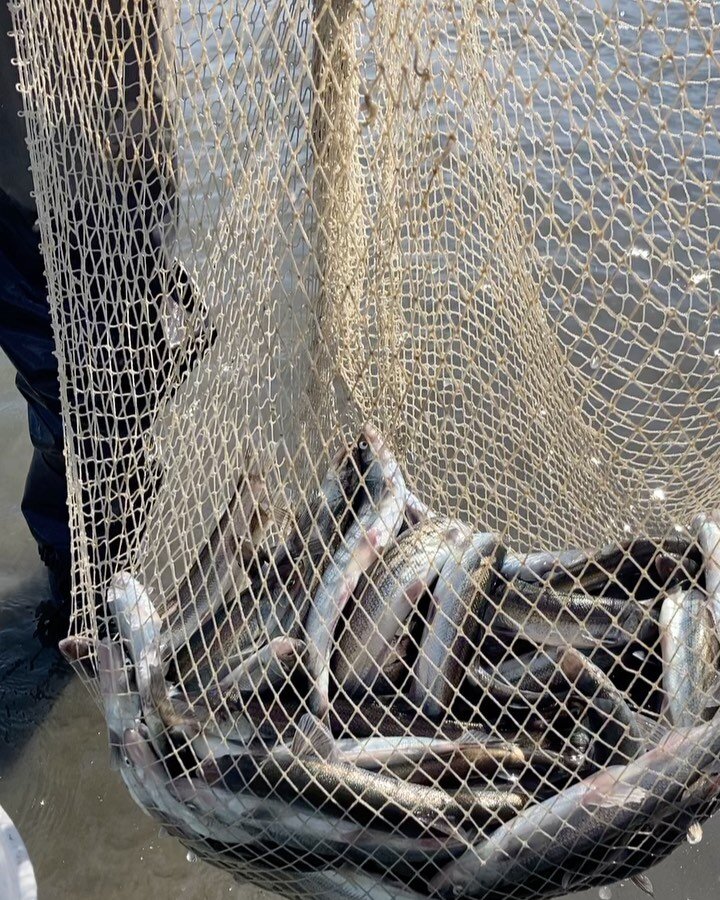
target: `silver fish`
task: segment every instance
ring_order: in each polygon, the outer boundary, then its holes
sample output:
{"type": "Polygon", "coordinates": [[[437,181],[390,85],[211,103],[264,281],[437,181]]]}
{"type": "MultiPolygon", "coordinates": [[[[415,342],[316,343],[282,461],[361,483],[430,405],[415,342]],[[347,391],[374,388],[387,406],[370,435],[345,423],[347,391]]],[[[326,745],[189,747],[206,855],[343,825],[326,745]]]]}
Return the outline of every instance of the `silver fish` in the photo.
{"type": "Polygon", "coordinates": [[[468,732],[456,740],[450,740],[439,737],[400,736],[394,737],[372,737],[364,739],[342,738],[335,742],[337,758],[346,763],[372,771],[376,771],[413,781],[440,783],[446,774],[456,779],[463,779],[475,775],[489,775],[500,769],[505,771],[522,769],[527,765],[526,755],[518,745],[492,737],[486,734],[468,732]]]}
{"type": "MultiPolygon", "coordinates": [[[[238,846],[248,843],[256,839],[256,832],[245,826],[249,819],[268,803],[252,796],[233,792],[209,785],[202,779],[184,774],[168,781],[167,788],[169,795],[202,822],[202,826],[215,840],[238,846]]],[[[282,809],[275,809],[275,815],[282,815],[282,809]]]]}
{"type": "MultiPolygon", "coordinates": [[[[147,794],[142,782],[127,764],[123,736],[128,731],[138,731],[141,726],[143,711],[139,692],[131,685],[130,676],[133,667],[126,661],[122,646],[118,643],[105,639],[97,642],[98,678],[108,731],[111,767],[122,771],[125,783],[139,806],[147,808],[154,805],[152,797],[147,794]]],[[[207,741],[219,742],[212,729],[217,728],[216,717],[205,716],[205,727],[202,731],[195,712],[184,707],[173,717],[180,729],[186,731],[188,739],[193,738],[201,744],[197,751],[201,757],[208,752],[205,748],[207,741]]],[[[168,698],[167,702],[173,707],[174,701],[168,698]]],[[[246,733],[244,738],[249,739],[250,735],[246,733]]]]}
{"type": "Polygon", "coordinates": [[[243,818],[243,827],[259,840],[270,840],[283,849],[293,847],[306,853],[323,856],[335,860],[345,856],[357,860],[369,860],[376,864],[391,866],[398,863],[421,864],[430,860],[449,859],[451,852],[461,852],[463,841],[422,837],[409,841],[404,835],[360,825],[349,819],[332,815],[314,808],[306,808],[298,803],[286,803],[268,798],[260,799],[243,795],[243,802],[254,801],[258,807],[243,818]]]}
{"type": "Polygon", "coordinates": [[[559,592],[550,586],[514,581],[494,599],[494,611],[489,603],[487,609],[488,623],[491,629],[502,635],[518,634],[535,644],[547,646],[572,646],[578,649],[591,649],[601,645],[620,647],[655,623],[642,604],[632,599],[599,598],[580,592],[559,592]]]}
{"type": "Polygon", "coordinates": [[[334,674],[337,681],[350,694],[362,691],[373,684],[392,652],[393,638],[402,627],[422,596],[431,588],[448,559],[461,554],[469,539],[469,533],[462,523],[442,518],[432,518],[404,532],[368,575],[365,586],[354,605],[339,639],[334,674]]]}
{"type": "Polygon", "coordinates": [[[483,664],[485,660],[479,657],[473,660],[467,671],[469,681],[484,693],[489,693],[499,704],[528,704],[533,706],[555,704],[559,695],[567,693],[569,685],[559,669],[555,655],[540,651],[502,660],[492,671],[485,668],[483,664]]]}
{"type": "MultiPolygon", "coordinates": [[[[166,819],[164,809],[159,805],[155,791],[149,789],[144,775],[134,766],[126,744],[126,736],[138,734],[141,727],[142,712],[139,694],[130,686],[129,668],[120,644],[105,639],[97,643],[98,677],[108,731],[111,767],[119,771],[131,796],[138,806],[148,814],[153,814],[167,824],[173,824],[166,819]]],[[[153,753],[151,758],[157,762],[153,753]]]]}
{"type": "Polygon", "coordinates": [[[544,580],[550,574],[555,572],[572,573],[587,565],[588,555],[579,550],[558,551],[560,552],[538,551],[522,556],[508,551],[500,566],[500,573],[503,579],[508,582],[517,579],[529,582],[544,580]]]}
{"type": "Polygon", "coordinates": [[[119,769],[122,758],[122,736],[127,729],[136,728],[141,721],[142,713],[139,694],[130,685],[129,672],[130,666],[126,662],[122,647],[119,643],[104,639],[96,643],[98,666],[98,677],[108,733],[111,763],[112,768],[119,769]]]}
{"type": "Polygon", "coordinates": [[[720,656],[720,645],[711,609],[711,603],[702,590],[677,587],[667,593],[662,603],[659,624],[663,665],[663,687],[667,702],[667,712],[670,722],[677,727],[687,727],[700,724],[711,716],[711,708],[718,705],[716,692],[719,684],[718,663],[720,656]]]}
{"type": "Polygon", "coordinates": [[[232,586],[220,607],[191,638],[187,645],[178,652],[175,661],[178,680],[190,690],[210,686],[214,688],[238,666],[252,649],[254,645],[267,636],[270,630],[266,625],[270,617],[269,600],[263,591],[261,579],[255,577],[252,588],[237,596],[232,586]]]}
{"type": "Polygon", "coordinates": [[[162,621],[153,604],[145,587],[127,572],[120,572],[111,579],[106,595],[108,608],[115,619],[120,636],[127,642],[135,669],[137,687],[144,716],[153,744],[161,755],[164,749],[166,724],[163,720],[163,712],[168,712],[167,697],[167,687],[164,679],[161,652],[162,621]]]}
{"type": "Polygon", "coordinates": [[[704,588],[709,600],[717,634],[720,635],[720,510],[714,510],[709,513],[697,515],[692,524],[692,529],[696,535],[704,557],[704,588]]]}
{"type": "Polygon", "coordinates": [[[353,506],[362,502],[367,495],[364,479],[375,458],[371,443],[362,430],[354,444],[336,454],[319,490],[295,516],[295,524],[275,551],[268,565],[259,577],[254,578],[250,589],[238,597],[229,595],[219,610],[190,641],[188,649],[178,660],[179,673],[190,687],[210,686],[214,688],[236,668],[243,665],[243,661],[261,641],[276,637],[293,639],[298,637],[298,625],[305,613],[310,592],[327,558],[334,552],[353,515],[353,506]]]}
{"type": "Polygon", "coordinates": [[[634,759],[644,748],[643,736],[639,722],[629,707],[623,694],[614,685],[608,676],[589,659],[572,648],[567,647],[560,655],[558,663],[560,669],[569,679],[574,689],[590,701],[589,712],[593,717],[598,707],[602,707],[602,716],[593,731],[598,737],[598,742],[608,749],[607,758],[598,761],[605,765],[614,765],[634,759]]]}
{"type": "Polygon", "coordinates": [[[169,788],[170,779],[165,768],[154,753],[149,741],[140,728],[125,730],[122,739],[123,765],[120,771],[124,781],[133,794],[133,788],[140,784],[143,798],[140,805],[146,813],[151,814],[183,836],[191,839],[204,838],[214,838],[213,829],[207,826],[199,816],[185,804],[178,801],[169,788]]]}
{"type": "Polygon", "coordinates": [[[491,790],[464,790],[451,795],[444,790],[410,783],[361,769],[338,758],[334,740],[328,731],[313,716],[303,716],[292,749],[275,749],[260,766],[257,775],[248,782],[249,790],[282,798],[288,803],[298,799],[329,814],[336,815],[372,827],[382,826],[396,833],[416,837],[452,838],[513,816],[526,805],[528,798],[520,792],[491,790]]]}
{"type": "MultiPolygon", "coordinates": [[[[429,884],[429,894],[443,898],[466,896],[515,896],[534,876],[541,877],[544,891],[567,871],[574,871],[571,860],[593,857],[598,845],[606,858],[611,847],[626,848],[629,833],[635,834],[645,823],[649,828],[664,813],[676,812],[688,786],[696,779],[699,772],[716,776],[720,771],[720,724],[711,723],[694,729],[671,732],[654,748],[627,765],[611,766],[565,789],[551,798],[526,809],[522,815],[503,825],[451,863],[429,884]]],[[[716,781],[715,791],[720,790],[720,781],[716,781]]]]}
{"type": "MultiPolygon", "coordinates": [[[[120,636],[127,642],[133,662],[139,670],[141,660],[146,670],[149,665],[161,665],[159,650],[162,622],[145,587],[130,574],[126,572],[119,572],[111,579],[107,591],[106,599],[110,613],[114,616],[120,636]]],[[[137,671],[138,683],[142,680],[150,681],[146,671],[137,671]]]]}
{"type": "Polygon", "coordinates": [[[329,702],[329,671],[330,655],[337,623],[348,600],[355,589],[361,576],[382,553],[402,523],[407,491],[403,477],[397,462],[378,432],[371,425],[366,425],[364,431],[375,460],[365,473],[365,486],[369,496],[326,569],[305,619],[304,628],[307,638],[307,666],[314,688],[311,704],[313,711],[322,716],[327,713],[329,702]]]}
{"type": "Polygon", "coordinates": [[[229,693],[233,692],[244,693],[262,692],[273,688],[277,689],[285,683],[293,669],[301,658],[305,647],[302,641],[286,637],[278,637],[272,639],[266,644],[250,653],[240,664],[221,680],[219,687],[220,692],[229,693]]]}
{"type": "Polygon", "coordinates": [[[372,476],[369,471],[376,459],[371,438],[363,427],[354,443],[341,449],[335,456],[316,493],[295,513],[293,526],[274,553],[268,568],[266,589],[271,596],[275,595],[277,587],[294,579],[303,580],[305,593],[311,593],[317,573],[324,568],[325,561],[330,559],[353,518],[353,510],[360,508],[367,498],[369,487],[365,479],[372,476]]]}
{"type": "Polygon", "coordinates": [[[459,559],[454,555],[448,555],[432,594],[431,616],[422,639],[414,670],[414,678],[411,696],[430,717],[439,717],[447,711],[466,669],[468,658],[478,643],[478,635],[483,625],[481,611],[487,602],[488,592],[497,579],[497,567],[501,565],[505,551],[500,545],[498,536],[491,534],[476,534],[459,559]]]}
{"type": "Polygon", "coordinates": [[[530,553],[524,556],[508,553],[503,564],[501,574],[505,581],[519,580],[545,583],[563,592],[576,590],[595,592],[608,585],[621,586],[631,595],[637,582],[644,577],[649,577],[661,586],[667,583],[669,573],[674,580],[693,572],[696,562],[687,556],[692,544],[684,537],[672,535],[658,540],[639,538],[609,544],[595,551],[587,552],[574,548],[561,551],[543,551],[530,553]],[[669,558],[677,560],[670,571],[667,562],[669,558]]]}

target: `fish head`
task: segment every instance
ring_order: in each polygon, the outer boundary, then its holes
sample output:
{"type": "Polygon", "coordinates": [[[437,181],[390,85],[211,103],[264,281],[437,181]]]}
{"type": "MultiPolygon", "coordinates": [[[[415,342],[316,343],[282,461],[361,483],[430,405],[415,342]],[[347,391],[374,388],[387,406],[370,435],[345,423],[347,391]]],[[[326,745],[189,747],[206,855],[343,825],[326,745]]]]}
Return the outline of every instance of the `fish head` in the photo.
{"type": "Polygon", "coordinates": [[[371,494],[372,490],[371,486],[380,478],[388,484],[396,483],[402,477],[399,464],[388,444],[377,429],[371,423],[365,423],[358,437],[357,445],[362,463],[365,481],[371,494]]]}
{"type": "Polygon", "coordinates": [[[376,501],[382,493],[387,481],[383,465],[383,443],[372,426],[365,426],[353,442],[341,448],[333,459],[324,487],[324,494],[331,499],[343,497],[346,504],[358,511],[368,500],[376,501]]]}
{"type": "Polygon", "coordinates": [[[705,528],[711,528],[714,526],[720,528],[720,509],[716,509],[708,512],[702,512],[696,515],[693,519],[690,526],[690,530],[696,533],[705,528]]]}
{"type": "Polygon", "coordinates": [[[354,506],[358,505],[365,493],[363,489],[365,475],[374,460],[369,450],[369,445],[362,434],[348,446],[343,447],[333,462],[336,481],[347,503],[354,506]]]}
{"type": "Polygon", "coordinates": [[[695,536],[703,552],[706,557],[711,557],[720,552],[720,509],[715,509],[708,512],[703,512],[695,516],[690,526],[690,530],[695,536]]]}
{"type": "Polygon", "coordinates": [[[150,770],[157,765],[158,761],[147,739],[138,728],[129,728],[124,731],[121,742],[122,756],[124,763],[136,770],[139,775],[149,774],[150,770]]]}
{"type": "Polygon", "coordinates": [[[697,562],[687,556],[681,556],[660,551],[653,560],[659,585],[667,590],[683,582],[696,580],[700,567],[697,562]]]}
{"type": "Polygon", "coordinates": [[[458,560],[472,540],[473,535],[471,529],[458,520],[449,523],[444,533],[444,542],[449,546],[454,557],[458,560]]]}
{"type": "Polygon", "coordinates": [[[111,613],[117,618],[118,626],[124,638],[129,639],[133,630],[154,631],[160,629],[162,623],[148,592],[144,585],[127,572],[122,571],[115,574],[110,581],[106,595],[107,602],[111,613]]]}

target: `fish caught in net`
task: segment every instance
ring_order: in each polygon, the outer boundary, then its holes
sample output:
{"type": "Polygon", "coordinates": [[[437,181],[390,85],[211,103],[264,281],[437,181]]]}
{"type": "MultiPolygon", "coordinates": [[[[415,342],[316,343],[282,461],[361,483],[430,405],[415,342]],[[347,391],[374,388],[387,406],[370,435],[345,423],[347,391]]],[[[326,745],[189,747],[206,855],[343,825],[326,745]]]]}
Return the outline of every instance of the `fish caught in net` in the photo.
{"type": "Polygon", "coordinates": [[[197,855],[287,897],[540,899],[629,878],[652,893],[646,871],[697,831],[716,808],[720,789],[720,459],[720,325],[713,299],[718,287],[720,18],[714,3],[499,2],[231,0],[217,2],[21,0],[11,4],[60,371],[74,559],[72,630],[61,648],[102,703],[112,758],[134,800],[197,855]]]}
{"type": "Polygon", "coordinates": [[[409,491],[399,464],[376,428],[366,425],[352,444],[342,449],[281,540],[269,550],[261,543],[263,515],[272,508],[263,476],[253,468],[243,473],[217,528],[166,608],[176,610],[164,622],[146,588],[128,572],[115,574],[107,591],[103,638],[68,637],[61,646],[68,657],[98,679],[113,758],[135,800],[199,852],[252,878],[291,895],[316,896],[323,884],[343,896],[542,897],[640,874],[671,851],[716,808],[720,787],[720,746],[717,605],[720,594],[720,512],[698,516],[687,532],[658,540],[634,539],[590,553],[574,550],[515,555],[494,535],[428,509],[409,491]],[[236,593],[232,586],[232,567],[246,586],[236,593]],[[200,571],[209,574],[191,591],[200,571]]]}

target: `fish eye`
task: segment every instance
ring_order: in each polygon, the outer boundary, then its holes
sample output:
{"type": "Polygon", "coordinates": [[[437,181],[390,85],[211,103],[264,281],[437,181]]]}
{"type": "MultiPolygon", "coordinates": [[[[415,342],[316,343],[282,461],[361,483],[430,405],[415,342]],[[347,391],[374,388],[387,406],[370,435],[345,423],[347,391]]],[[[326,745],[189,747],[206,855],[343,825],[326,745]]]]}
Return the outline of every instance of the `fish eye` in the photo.
{"type": "Polygon", "coordinates": [[[363,439],[358,442],[359,449],[365,451],[368,447],[368,442],[363,439]]]}

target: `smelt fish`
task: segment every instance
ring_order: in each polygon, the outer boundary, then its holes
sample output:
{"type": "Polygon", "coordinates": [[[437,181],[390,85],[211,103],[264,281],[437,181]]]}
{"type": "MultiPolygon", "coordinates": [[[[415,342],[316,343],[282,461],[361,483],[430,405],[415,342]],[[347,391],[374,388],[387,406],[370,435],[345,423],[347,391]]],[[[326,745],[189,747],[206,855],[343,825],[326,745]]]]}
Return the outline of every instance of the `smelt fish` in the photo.
{"type": "Polygon", "coordinates": [[[161,654],[164,663],[187,643],[203,624],[220,606],[229,592],[239,593],[246,587],[248,566],[258,559],[258,545],[270,516],[271,504],[264,479],[257,469],[248,465],[208,541],[202,548],[196,560],[168,603],[166,617],[168,624],[163,631],[161,641],[161,654]]]}
{"type": "Polygon", "coordinates": [[[313,711],[322,716],[327,713],[329,702],[329,663],[337,623],[348,600],[357,586],[360,577],[382,553],[402,523],[407,491],[399,465],[379,434],[371,425],[365,425],[364,432],[368,440],[368,451],[376,457],[366,471],[365,485],[368,495],[355,523],[351,525],[341,545],[326,568],[319,587],[310,606],[304,625],[307,641],[307,666],[314,688],[312,703],[313,711]]]}
{"type": "Polygon", "coordinates": [[[712,603],[702,590],[677,587],[667,593],[662,603],[659,624],[663,665],[663,687],[667,702],[667,714],[671,723],[678,727],[689,727],[700,724],[711,717],[712,709],[718,706],[717,688],[720,684],[718,665],[720,645],[712,613],[712,603]]]}
{"type": "Polygon", "coordinates": [[[591,726],[595,720],[596,725],[593,729],[596,743],[601,745],[603,759],[595,760],[605,765],[613,765],[633,760],[644,748],[643,733],[635,715],[629,707],[623,695],[604,672],[588,658],[572,648],[566,648],[560,655],[559,666],[575,690],[588,699],[591,726]]]}
{"type": "Polygon", "coordinates": [[[467,530],[461,523],[441,518],[432,518],[404,532],[368,576],[365,585],[352,609],[338,641],[338,650],[334,658],[334,673],[337,680],[349,694],[363,692],[374,683],[392,653],[393,639],[415,608],[419,600],[433,584],[442,568],[451,557],[460,555],[469,538],[467,530]]]}
{"type": "Polygon", "coordinates": [[[527,640],[542,646],[572,646],[578,649],[591,649],[600,645],[611,646],[622,646],[655,623],[642,604],[632,599],[599,598],[579,592],[563,593],[545,585],[522,582],[516,580],[499,592],[493,603],[486,606],[487,621],[491,629],[501,635],[519,634],[527,640]]]}
{"type": "Polygon", "coordinates": [[[433,591],[429,620],[422,639],[414,670],[412,697],[431,716],[438,717],[447,712],[457,687],[464,675],[469,657],[479,642],[479,632],[484,629],[483,612],[490,591],[497,580],[497,573],[505,554],[496,534],[476,534],[461,555],[449,553],[433,591]]]}

